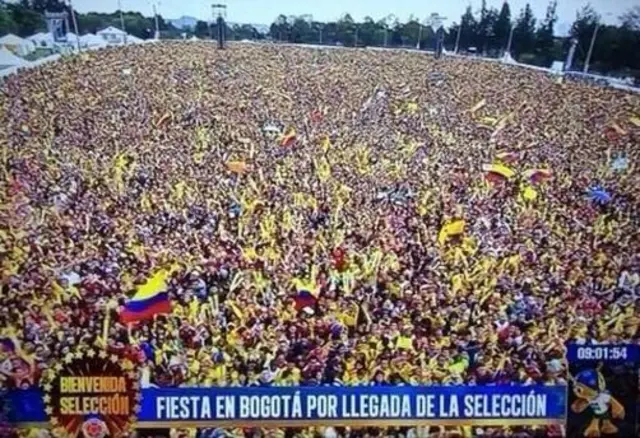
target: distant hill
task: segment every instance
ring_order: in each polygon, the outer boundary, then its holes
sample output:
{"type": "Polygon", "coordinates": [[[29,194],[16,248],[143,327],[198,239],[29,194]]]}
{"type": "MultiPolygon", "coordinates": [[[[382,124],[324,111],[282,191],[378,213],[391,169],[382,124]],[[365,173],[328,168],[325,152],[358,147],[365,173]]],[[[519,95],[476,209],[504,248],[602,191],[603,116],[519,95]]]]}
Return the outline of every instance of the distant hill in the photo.
{"type": "Polygon", "coordinates": [[[183,16],[177,19],[172,19],[168,20],[173,26],[179,29],[193,28],[195,27],[198,20],[197,18],[188,16],[183,16]]]}

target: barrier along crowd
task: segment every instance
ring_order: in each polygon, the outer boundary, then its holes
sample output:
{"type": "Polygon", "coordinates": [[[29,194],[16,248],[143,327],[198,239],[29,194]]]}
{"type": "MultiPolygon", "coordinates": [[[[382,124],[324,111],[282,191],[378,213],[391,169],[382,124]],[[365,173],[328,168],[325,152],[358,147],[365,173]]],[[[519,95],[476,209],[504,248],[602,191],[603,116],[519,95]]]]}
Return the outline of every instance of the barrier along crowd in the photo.
{"type": "MultiPolygon", "coordinates": [[[[140,370],[143,386],[195,386],[489,384],[563,384],[568,380],[564,354],[566,341],[638,342],[640,265],[639,219],[640,97],[625,92],[558,80],[540,72],[464,59],[440,59],[418,53],[335,50],[239,44],[222,51],[207,43],[176,42],[107,49],[73,56],[7,77],[0,90],[2,152],[1,205],[0,383],[9,388],[29,388],[70,352],[93,346],[126,357],[140,370]]],[[[561,434],[554,428],[433,428],[332,430],[333,436],[441,436],[561,434]]],[[[285,430],[227,430],[228,436],[284,436],[285,430]]],[[[288,436],[313,436],[323,429],[287,430],[288,436]]]]}

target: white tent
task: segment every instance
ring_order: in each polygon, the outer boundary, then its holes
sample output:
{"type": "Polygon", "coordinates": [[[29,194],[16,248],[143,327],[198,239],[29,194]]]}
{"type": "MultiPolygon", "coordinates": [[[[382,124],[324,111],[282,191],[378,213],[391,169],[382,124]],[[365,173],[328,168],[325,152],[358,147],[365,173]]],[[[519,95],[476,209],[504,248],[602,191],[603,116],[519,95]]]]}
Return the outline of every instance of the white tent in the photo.
{"type": "Polygon", "coordinates": [[[36,47],[50,48],[54,48],[54,43],[55,41],[52,33],[40,32],[26,38],[28,40],[34,43],[36,47]]]}
{"type": "Polygon", "coordinates": [[[110,26],[95,33],[107,42],[107,43],[112,44],[123,44],[127,35],[124,31],[113,26],[110,26]]]}
{"type": "Polygon", "coordinates": [[[128,34],[126,37],[126,39],[127,43],[134,44],[139,44],[144,42],[144,40],[133,35],[128,34]]]}
{"type": "Polygon", "coordinates": [[[81,46],[89,48],[99,48],[107,46],[107,44],[105,40],[99,36],[94,34],[89,33],[80,37],[81,46]]]}
{"type": "Polygon", "coordinates": [[[0,51],[0,69],[4,69],[10,67],[21,67],[29,64],[27,61],[17,56],[7,49],[1,46],[0,51]]]}
{"type": "Polygon", "coordinates": [[[196,36],[194,35],[189,39],[192,41],[197,41],[200,39],[196,36]]]}
{"type": "Polygon", "coordinates": [[[13,34],[8,34],[0,38],[0,47],[3,47],[17,55],[21,56],[25,56],[35,51],[35,44],[31,41],[19,37],[13,34]]]}

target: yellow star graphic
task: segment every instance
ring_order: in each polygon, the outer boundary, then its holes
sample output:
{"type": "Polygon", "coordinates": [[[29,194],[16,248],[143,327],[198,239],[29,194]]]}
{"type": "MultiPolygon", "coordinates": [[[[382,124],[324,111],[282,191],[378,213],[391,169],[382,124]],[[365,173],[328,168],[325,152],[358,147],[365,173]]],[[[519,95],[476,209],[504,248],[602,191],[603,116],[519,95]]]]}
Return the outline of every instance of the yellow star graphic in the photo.
{"type": "Polygon", "coordinates": [[[106,359],[108,356],[107,352],[103,350],[100,350],[99,354],[98,352],[98,355],[100,359],[106,359]]]}
{"type": "Polygon", "coordinates": [[[132,425],[136,423],[137,419],[137,417],[132,415],[132,416],[129,417],[129,421],[131,424],[132,425]]]}
{"type": "Polygon", "coordinates": [[[54,367],[55,370],[59,372],[63,370],[63,365],[59,363],[57,363],[54,367]]]}
{"type": "Polygon", "coordinates": [[[75,353],[74,356],[77,359],[82,359],[84,357],[84,353],[81,351],[79,351],[75,353]]]}
{"type": "Polygon", "coordinates": [[[122,364],[122,369],[127,370],[132,370],[134,366],[133,367],[133,363],[129,360],[124,360],[122,364]]]}
{"type": "Polygon", "coordinates": [[[51,397],[48,394],[43,397],[44,404],[45,402],[46,404],[50,402],[51,401],[51,397]]]}
{"type": "Polygon", "coordinates": [[[141,410],[141,407],[139,406],[135,406],[133,409],[136,414],[139,414],[141,410]]]}
{"type": "Polygon", "coordinates": [[[86,356],[90,358],[93,358],[95,355],[96,354],[94,350],[92,349],[91,349],[87,351],[86,356]]]}
{"type": "Polygon", "coordinates": [[[48,383],[44,385],[43,388],[46,392],[50,392],[52,389],[52,385],[48,383]]]}
{"type": "Polygon", "coordinates": [[[67,365],[68,364],[72,363],[73,359],[73,355],[70,353],[65,356],[64,361],[67,365]]]}
{"type": "Polygon", "coordinates": [[[55,417],[51,417],[50,420],[51,424],[54,426],[58,425],[59,422],[57,418],[55,417]]]}
{"type": "Polygon", "coordinates": [[[131,379],[136,379],[137,377],[136,373],[133,371],[129,371],[127,374],[127,376],[131,379]]]}
{"type": "Polygon", "coordinates": [[[52,415],[53,411],[54,410],[50,407],[46,407],[45,410],[45,411],[48,415],[52,415]]]}
{"type": "Polygon", "coordinates": [[[116,355],[111,355],[110,357],[110,361],[113,363],[117,363],[118,361],[118,356],[116,355]]]}

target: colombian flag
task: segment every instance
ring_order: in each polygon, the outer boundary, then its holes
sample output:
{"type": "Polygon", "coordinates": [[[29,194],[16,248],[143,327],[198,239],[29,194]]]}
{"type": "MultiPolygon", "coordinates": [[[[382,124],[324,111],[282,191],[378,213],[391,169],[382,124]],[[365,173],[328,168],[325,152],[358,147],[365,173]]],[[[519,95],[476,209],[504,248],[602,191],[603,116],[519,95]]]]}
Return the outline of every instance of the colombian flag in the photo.
{"type": "Polygon", "coordinates": [[[293,282],[296,288],[296,294],[294,298],[296,310],[301,310],[307,307],[315,307],[318,295],[318,287],[316,282],[317,274],[317,270],[315,266],[310,278],[305,281],[298,278],[293,279],[293,282]]]}
{"type": "Polygon", "coordinates": [[[170,313],[172,309],[171,304],[168,297],[166,281],[170,274],[170,271],[163,269],[151,277],[143,284],[139,286],[135,294],[126,304],[120,315],[121,322],[130,323],[151,319],[155,314],[170,313]]]}

